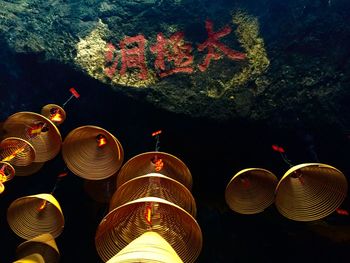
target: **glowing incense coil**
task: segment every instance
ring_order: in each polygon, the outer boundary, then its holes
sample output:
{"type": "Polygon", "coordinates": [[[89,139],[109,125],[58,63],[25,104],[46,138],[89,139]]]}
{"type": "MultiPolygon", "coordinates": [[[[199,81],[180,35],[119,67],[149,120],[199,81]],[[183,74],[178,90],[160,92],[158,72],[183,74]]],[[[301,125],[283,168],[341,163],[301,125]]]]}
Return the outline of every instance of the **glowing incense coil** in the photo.
{"type": "Polygon", "coordinates": [[[149,263],[153,262],[164,263],[181,263],[183,262],[170,245],[170,244],[157,233],[150,231],[146,232],[131,242],[116,255],[106,263],[127,263],[136,262],[149,263]]]}
{"type": "Polygon", "coordinates": [[[107,178],[115,174],[121,166],[123,161],[123,149],[119,141],[109,132],[99,127],[93,126],[83,126],[73,130],[68,134],[63,143],[62,152],[63,158],[68,168],[76,175],[89,180],[99,180],[107,178]],[[106,144],[102,145],[100,140],[97,139],[101,137],[100,135],[106,139],[106,144]]]}
{"type": "Polygon", "coordinates": [[[225,191],[225,196],[226,202],[231,209],[236,212],[243,214],[254,214],[259,213],[263,211],[274,202],[274,192],[278,181],[276,176],[268,170],[257,168],[249,168],[241,171],[234,175],[228,184],[225,191]]]}
{"type": "Polygon", "coordinates": [[[85,180],[84,183],[84,189],[89,196],[94,200],[101,203],[108,203],[110,200],[115,191],[116,187],[116,177],[114,174],[113,176],[100,180],[85,180]]]}
{"type": "Polygon", "coordinates": [[[288,170],[280,180],[276,188],[276,195],[275,204],[279,212],[284,216],[290,219],[298,221],[311,221],[323,218],[335,211],[341,204],[345,198],[347,193],[347,181],[342,172],[331,166],[319,163],[306,163],[304,164],[296,165],[288,170]]]}
{"type": "Polygon", "coordinates": [[[41,110],[41,114],[52,121],[55,125],[59,125],[63,123],[65,121],[66,117],[66,113],[64,109],[60,106],[55,104],[46,104],[41,110]]]}
{"type": "Polygon", "coordinates": [[[16,257],[19,258],[23,258],[27,256],[35,253],[39,254],[44,258],[44,262],[57,263],[58,263],[60,258],[60,254],[56,244],[55,240],[52,235],[48,234],[43,234],[41,235],[36,237],[30,240],[24,242],[19,245],[16,250],[16,257]]]}
{"type": "Polygon", "coordinates": [[[32,145],[27,141],[20,138],[13,137],[9,137],[1,141],[0,146],[0,155],[1,161],[8,162],[16,166],[26,166],[32,163],[35,159],[36,153],[32,145]]]}
{"type": "Polygon", "coordinates": [[[30,255],[15,261],[12,263],[45,263],[45,261],[43,257],[39,254],[37,253],[35,253],[30,255]]]}
{"type": "Polygon", "coordinates": [[[173,179],[157,173],[152,173],[146,175],[135,178],[132,179],[120,186],[114,194],[110,201],[110,211],[119,206],[126,203],[139,198],[146,197],[158,197],[166,200],[179,206],[195,217],[196,215],[196,206],[195,201],[190,191],[184,186],[178,182],[173,179]]]}
{"type": "Polygon", "coordinates": [[[2,194],[4,192],[5,188],[4,184],[1,182],[0,183],[0,194],[2,194]]]}
{"type": "Polygon", "coordinates": [[[3,183],[10,180],[14,177],[15,173],[15,171],[14,167],[10,164],[9,163],[0,161],[0,183],[3,183]]]}
{"type": "Polygon", "coordinates": [[[132,241],[150,230],[156,232],[166,240],[171,245],[183,262],[189,263],[194,262],[200,253],[202,246],[202,235],[201,230],[195,219],[187,212],[178,206],[163,199],[152,197],[147,197],[132,201],[114,209],[105,216],[98,227],[95,238],[96,249],[103,261],[108,261],[125,247],[132,241]],[[151,215],[152,226],[145,218],[145,210],[151,206],[154,211],[151,215]]]}
{"type": "Polygon", "coordinates": [[[44,162],[40,163],[36,162],[32,162],[32,163],[26,166],[17,166],[13,165],[13,168],[14,166],[16,172],[16,176],[27,176],[32,175],[36,173],[43,167],[45,163],[44,162]]]}
{"type": "Polygon", "coordinates": [[[27,196],[19,198],[12,202],[7,211],[7,221],[12,230],[19,236],[27,240],[34,238],[42,234],[51,234],[55,239],[63,231],[64,225],[64,217],[60,206],[56,199],[50,194],[39,194],[35,195],[27,196]]]}
{"type": "Polygon", "coordinates": [[[189,170],[185,164],[181,160],[174,156],[170,154],[163,152],[147,152],[138,155],[132,158],[126,162],[120,170],[117,177],[117,188],[126,182],[136,177],[151,173],[159,173],[174,179],[182,184],[190,190],[192,186],[192,176],[189,170]],[[159,164],[159,160],[163,161],[162,162],[162,166],[156,166],[157,160],[159,164]]]}
{"type": "Polygon", "coordinates": [[[60,152],[61,146],[62,141],[60,133],[55,124],[45,117],[39,114],[31,112],[19,112],[10,116],[5,122],[3,128],[5,131],[5,137],[18,137],[23,139],[27,141],[32,145],[35,150],[35,162],[44,162],[48,161],[52,159],[60,152]]]}

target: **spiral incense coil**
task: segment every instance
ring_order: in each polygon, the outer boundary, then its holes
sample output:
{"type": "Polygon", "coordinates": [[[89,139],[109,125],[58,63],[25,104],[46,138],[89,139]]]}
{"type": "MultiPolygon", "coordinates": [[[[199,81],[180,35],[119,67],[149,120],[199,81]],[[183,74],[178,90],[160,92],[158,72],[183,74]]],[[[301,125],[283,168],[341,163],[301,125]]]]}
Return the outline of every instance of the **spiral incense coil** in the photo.
{"type": "Polygon", "coordinates": [[[60,106],[55,104],[46,104],[41,110],[41,114],[52,121],[57,126],[61,124],[65,121],[66,117],[66,113],[64,109],[60,106]]]}
{"type": "Polygon", "coordinates": [[[26,166],[14,166],[16,172],[16,176],[27,176],[32,175],[36,173],[43,167],[45,163],[43,161],[42,163],[36,162],[32,162],[32,163],[26,166]]]}
{"type": "Polygon", "coordinates": [[[12,263],[47,263],[49,262],[45,262],[44,258],[42,257],[43,256],[37,253],[35,253],[30,255],[29,255],[25,257],[15,261],[12,263]]]}
{"type": "Polygon", "coordinates": [[[71,131],[65,139],[63,143],[62,152],[63,158],[68,168],[76,175],[89,180],[99,180],[107,178],[115,174],[121,166],[123,161],[123,149],[119,141],[109,132],[99,127],[93,126],[82,126],[71,131]],[[99,139],[101,137],[105,139],[105,144],[99,147],[99,139]]]}
{"type": "Polygon", "coordinates": [[[2,194],[4,192],[5,188],[4,184],[1,182],[0,183],[0,194],[2,194]]]}
{"type": "Polygon", "coordinates": [[[31,112],[19,112],[10,116],[5,122],[3,128],[5,131],[5,137],[18,137],[23,139],[27,141],[32,145],[35,150],[35,162],[45,162],[50,160],[54,158],[60,152],[61,146],[62,141],[60,133],[55,124],[45,117],[39,114],[31,112]]]}
{"type": "Polygon", "coordinates": [[[106,263],[129,263],[133,262],[150,263],[154,262],[161,263],[183,263],[183,262],[170,245],[170,244],[157,233],[152,231],[148,231],[150,232],[146,232],[131,242],[116,255],[106,263]]]}
{"type": "Polygon", "coordinates": [[[182,184],[190,190],[192,186],[192,176],[189,170],[185,164],[181,160],[174,156],[170,154],[163,152],[147,152],[138,155],[132,158],[126,162],[120,170],[117,177],[117,188],[126,182],[136,177],[151,173],[159,173],[174,179],[182,184]]]}
{"type": "Polygon", "coordinates": [[[254,214],[259,213],[263,211],[274,202],[274,192],[278,181],[276,176],[274,174],[267,170],[259,168],[249,168],[241,171],[234,175],[228,184],[225,191],[225,198],[226,202],[231,209],[236,212],[243,214],[254,214]]]}
{"type": "Polygon", "coordinates": [[[94,200],[100,203],[106,203],[110,202],[110,200],[115,191],[116,187],[116,175],[100,180],[85,180],[84,183],[84,189],[87,194],[94,200]]]}
{"type": "Polygon", "coordinates": [[[196,215],[196,206],[195,201],[190,191],[184,186],[178,182],[173,179],[157,173],[151,173],[146,175],[135,178],[132,179],[120,186],[114,194],[110,201],[110,205],[109,209],[110,211],[117,207],[122,205],[133,200],[144,197],[158,197],[166,200],[179,206],[195,217],[196,215]]]}
{"type": "Polygon", "coordinates": [[[335,211],[341,204],[345,198],[347,193],[347,181],[342,172],[331,166],[319,163],[306,163],[304,164],[296,165],[288,170],[280,180],[276,188],[276,195],[275,204],[279,212],[284,216],[290,219],[298,221],[311,221],[323,218],[335,211]]]}
{"type": "Polygon", "coordinates": [[[10,180],[14,177],[15,173],[15,171],[14,167],[10,164],[9,163],[0,161],[0,183],[3,183],[10,180]]]}
{"type": "Polygon", "coordinates": [[[19,236],[27,240],[32,239],[42,234],[51,234],[55,239],[63,231],[64,225],[64,217],[60,206],[56,199],[50,194],[39,194],[35,195],[27,196],[19,198],[12,202],[7,211],[7,220],[12,230],[19,236]]]}
{"type": "Polygon", "coordinates": [[[95,240],[96,249],[103,261],[107,261],[113,257],[131,242],[149,230],[156,232],[166,240],[171,245],[183,262],[189,263],[194,262],[200,253],[202,246],[202,235],[200,227],[194,218],[187,212],[178,206],[163,199],[152,197],[147,197],[132,201],[114,209],[105,216],[99,225],[96,233],[95,240]]]}
{"type": "Polygon", "coordinates": [[[27,256],[35,253],[39,254],[44,258],[44,262],[53,263],[58,263],[60,258],[60,254],[56,244],[55,240],[52,235],[48,234],[43,234],[41,235],[36,237],[30,240],[24,242],[19,245],[16,250],[16,257],[19,258],[23,258],[27,256]]]}
{"type": "Polygon", "coordinates": [[[25,166],[29,165],[35,160],[36,154],[36,153],[32,145],[27,141],[20,138],[14,137],[9,137],[1,141],[0,146],[0,157],[2,161],[8,162],[14,165],[15,166],[25,166]]]}

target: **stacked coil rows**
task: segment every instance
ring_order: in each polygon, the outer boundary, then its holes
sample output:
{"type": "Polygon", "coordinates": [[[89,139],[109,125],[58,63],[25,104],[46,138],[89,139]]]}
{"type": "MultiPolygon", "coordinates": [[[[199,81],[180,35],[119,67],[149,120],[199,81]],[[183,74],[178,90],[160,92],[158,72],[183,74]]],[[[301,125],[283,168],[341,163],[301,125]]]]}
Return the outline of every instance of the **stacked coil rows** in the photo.
{"type": "Polygon", "coordinates": [[[61,148],[62,140],[60,132],[56,126],[63,122],[66,116],[65,112],[60,106],[53,104],[48,104],[42,108],[41,114],[30,112],[18,112],[8,117],[2,126],[2,131],[3,135],[0,144],[0,194],[5,190],[4,183],[10,180],[15,176],[26,176],[31,175],[39,171],[45,163],[57,156],[61,148]]]}
{"type": "Polygon", "coordinates": [[[264,169],[256,168],[245,169],[235,174],[228,184],[225,191],[225,199],[230,208],[234,211],[243,214],[255,214],[263,211],[274,202],[277,209],[283,216],[296,221],[311,221],[323,218],[331,214],[339,207],[346,197],[348,187],[346,178],[343,173],[334,167],[325,164],[317,163],[306,163],[291,167],[283,176],[279,181],[273,173],[264,169]]]}
{"type": "Polygon", "coordinates": [[[101,221],[96,232],[95,241],[97,251],[103,261],[116,262],[194,262],[200,253],[202,246],[202,234],[199,226],[195,219],[196,213],[196,207],[194,199],[190,191],[192,186],[192,175],[186,166],[181,160],[170,154],[156,151],[140,154],[131,159],[123,165],[117,176],[117,189],[110,201],[109,212],[101,221]]]}
{"type": "MultiPolygon", "coordinates": [[[[4,190],[3,183],[10,180],[15,176],[27,176],[35,173],[40,170],[44,163],[56,157],[60,151],[62,142],[61,135],[57,127],[64,119],[60,117],[57,123],[58,117],[65,116],[65,112],[61,107],[54,104],[49,104],[42,108],[42,114],[31,112],[19,112],[12,115],[7,118],[2,127],[3,131],[3,137],[0,143],[0,189],[4,190]],[[55,112],[55,119],[51,112],[55,112]]],[[[35,195],[21,197],[13,201],[10,205],[7,211],[7,220],[11,229],[20,237],[27,240],[18,247],[17,252],[17,262],[26,262],[31,260],[34,262],[59,262],[59,252],[54,239],[62,233],[64,226],[64,217],[60,205],[53,195],[44,193],[35,195]]]]}

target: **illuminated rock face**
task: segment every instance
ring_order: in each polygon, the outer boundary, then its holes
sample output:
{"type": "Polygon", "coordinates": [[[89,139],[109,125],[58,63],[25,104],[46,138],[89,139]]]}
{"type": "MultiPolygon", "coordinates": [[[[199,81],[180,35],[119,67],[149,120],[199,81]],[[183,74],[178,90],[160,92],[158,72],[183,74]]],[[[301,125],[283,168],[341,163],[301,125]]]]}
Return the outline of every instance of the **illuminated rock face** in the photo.
{"type": "MultiPolygon", "coordinates": [[[[350,7],[348,2],[336,4],[328,1],[318,1],[306,4],[302,1],[286,1],[282,3],[247,1],[194,1],[167,0],[159,1],[89,1],[26,1],[4,2],[0,11],[0,22],[1,42],[16,54],[34,54],[35,58],[49,66],[52,61],[64,65],[109,86],[117,92],[138,98],[159,107],[173,112],[216,119],[244,118],[250,120],[274,120],[289,125],[298,118],[316,122],[315,110],[331,123],[344,122],[338,118],[346,107],[349,65],[348,58],[348,42],[350,31],[343,11],[350,7]],[[336,31],[341,38],[337,41],[336,31]]],[[[17,67],[13,64],[7,67],[17,67]]]]}

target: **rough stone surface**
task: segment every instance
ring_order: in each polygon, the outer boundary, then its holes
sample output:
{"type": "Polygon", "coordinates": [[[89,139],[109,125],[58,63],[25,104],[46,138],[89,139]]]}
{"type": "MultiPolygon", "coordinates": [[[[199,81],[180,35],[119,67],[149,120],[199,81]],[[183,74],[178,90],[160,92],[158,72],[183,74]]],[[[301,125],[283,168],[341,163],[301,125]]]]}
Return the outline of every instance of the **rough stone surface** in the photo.
{"type": "Polygon", "coordinates": [[[321,0],[307,1],[242,1],[157,0],[131,1],[76,1],[50,0],[46,1],[31,0],[1,1],[0,19],[0,38],[13,54],[30,54],[43,63],[56,63],[66,65],[113,88],[117,92],[121,92],[173,112],[216,119],[224,119],[271,120],[282,125],[290,125],[299,119],[316,124],[322,120],[341,126],[348,126],[350,116],[347,102],[350,98],[349,85],[350,32],[348,11],[350,6],[346,0],[332,1],[321,0]],[[192,74],[178,73],[161,79],[154,68],[155,55],[148,50],[155,42],[157,33],[161,32],[168,37],[179,30],[185,32],[185,41],[192,43],[195,69],[192,74]],[[119,42],[127,36],[134,36],[143,34],[147,40],[146,49],[147,66],[149,70],[147,82],[137,78],[137,72],[129,71],[126,75],[108,78],[103,70],[108,66],[105,62],[106,44],[113,43],[118,48],[119,42]],[[220,60],[212,61],[205,73],[198,70],[197,65],[203,61],[205,52],[198,52],[197,45],[206,41],[205,20],[210,18],[214,23],[214,31],[218,31],[227,24],[232,28],[232,32],[221,39],[228,47],[248,54],[248,61],[233,61],[224,56],[220,60]],[[250,18],[257,21],[259,30],[253,46],[248,51],[238,31],[239,25],[233,22],[233,16],[240,9],[250,18]],[[265,47],[268,61],[263,67],[254,66],[253,47],[265,47]],[[242,81],[232,80],[236,75],[242,81]],[[246,77],[238,76],[246,71],[246,77]]]}

